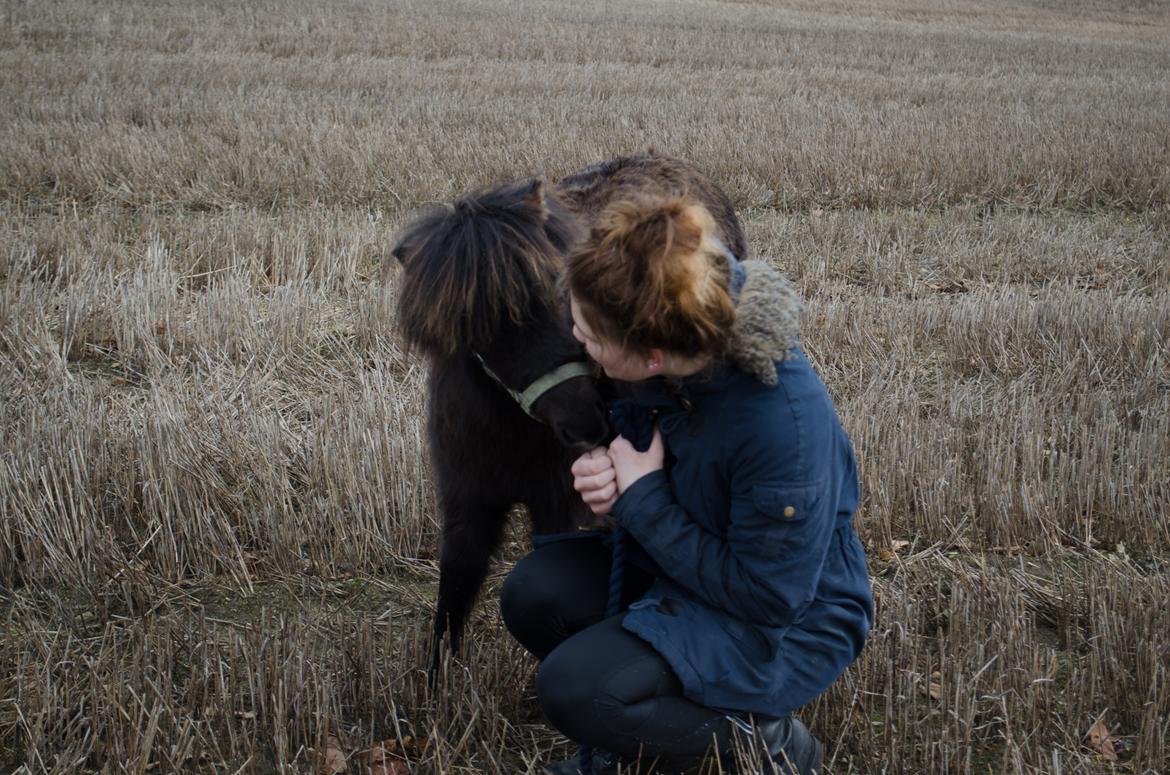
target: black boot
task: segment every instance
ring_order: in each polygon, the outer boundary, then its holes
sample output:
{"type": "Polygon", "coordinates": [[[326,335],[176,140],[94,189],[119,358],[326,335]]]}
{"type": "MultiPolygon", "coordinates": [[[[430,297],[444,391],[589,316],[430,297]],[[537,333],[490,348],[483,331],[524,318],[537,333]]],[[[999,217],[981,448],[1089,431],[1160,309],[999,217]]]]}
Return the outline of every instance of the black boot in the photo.
{"type": "Polygon", "coordinates": [[[765,745],[773,763],[773,769],[764,768],[767,775],[817,775],[822,773],[824,751],[823,746],[800,720],[794,717],[788,717],[757,723],[756,733],[765,745]]]}

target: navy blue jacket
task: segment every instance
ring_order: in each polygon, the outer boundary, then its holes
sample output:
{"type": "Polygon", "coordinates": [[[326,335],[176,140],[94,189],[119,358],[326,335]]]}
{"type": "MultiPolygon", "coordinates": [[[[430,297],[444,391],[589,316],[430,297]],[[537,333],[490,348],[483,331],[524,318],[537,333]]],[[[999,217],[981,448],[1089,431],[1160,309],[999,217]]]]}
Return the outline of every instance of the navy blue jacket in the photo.
{"type": "Polygon", "coordinates": [[[853,449],[825,387],[799,348],[774,361],[776,384],[768,385],[730,360],[720,361],[700,374],[680,380],[656,380],[620,386],[626,398],[655,411],[667,451],[668,469],[641,477],[616,502],[612,515],[666,573],[625,615],[622,626],[654,645],[679,675],[687,697],[706,706],[770,716],[786,715],[820,695],[860,653],[872,622],[872,601],[865,555],[851,524],[860,496],[853,449]]]}

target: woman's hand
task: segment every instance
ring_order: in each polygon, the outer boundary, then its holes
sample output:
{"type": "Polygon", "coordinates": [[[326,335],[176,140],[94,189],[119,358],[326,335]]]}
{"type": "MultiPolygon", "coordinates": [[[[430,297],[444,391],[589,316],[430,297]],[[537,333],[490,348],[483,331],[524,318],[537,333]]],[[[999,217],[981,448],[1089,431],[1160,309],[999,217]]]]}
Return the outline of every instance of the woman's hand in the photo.
{"type": "Polygon", "coordinates": [[[620,436],[612,442],[608,449],[608,455],[616,475],[616,489],[619,496],[641,477],[664,468],[664,447],[660,431],[655,428],[651,445],[645,453],[638,452],[628,440],[620,436]]]}
{"type": "Polygon", "coordinates": [[[614,467],[605,447],[597,447],[578,458],[571,467],[571,472],[574,476],[574,489],[581,494],[582,499],[595,515],[599,516],[609,514],[618,495],[614,467]]]}

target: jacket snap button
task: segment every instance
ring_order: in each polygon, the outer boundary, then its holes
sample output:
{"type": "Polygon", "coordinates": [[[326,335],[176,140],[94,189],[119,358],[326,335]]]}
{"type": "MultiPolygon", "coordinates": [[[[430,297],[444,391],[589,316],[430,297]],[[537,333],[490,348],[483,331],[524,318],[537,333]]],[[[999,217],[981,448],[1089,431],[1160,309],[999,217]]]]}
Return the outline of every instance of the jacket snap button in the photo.
{"type": "Polygon", "coordinates": [[[796,512],[795,508],[792,506],[786,506],[783,511],[783,516],[787,518],[791,518],[795,516],[796,512]]]}

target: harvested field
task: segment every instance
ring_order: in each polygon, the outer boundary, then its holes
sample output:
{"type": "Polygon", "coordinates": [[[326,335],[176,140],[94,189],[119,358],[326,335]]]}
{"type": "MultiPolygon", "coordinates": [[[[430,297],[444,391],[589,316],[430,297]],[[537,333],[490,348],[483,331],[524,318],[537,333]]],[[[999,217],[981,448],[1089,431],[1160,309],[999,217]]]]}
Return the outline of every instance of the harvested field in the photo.
{"type": "Polygon", "coordinates": [[[782,268],[808,299],[804,340],[857,447],[864,500],[856,522],[870,555],[878,617],[865,654],[802,718],[827,743],[829,773],[1170,771],[1170,11],[1163,2],[847,0],[491,3],[486,0],[209,3],[52,0],[0,7],[0,757],[0,767],[16,772],[328,772],[341,755],[362,775],[391,747],[418,773],[532,773],[574,749],[543,721],[533,695],[535,664],[502,629],[494,592],[527,543],[518,518],[475,615],[468,654],[449,661],[437,686],[426,683],[426,638],[436,586],[436,513],[423,432],[425,364],[405,352],[391,325],[396,286],[377,282],[396,231],[418,206],[537,170],[551,176],[650,145],[695,160],[729,191],[744,220],[752,252],[782,268]]]}

